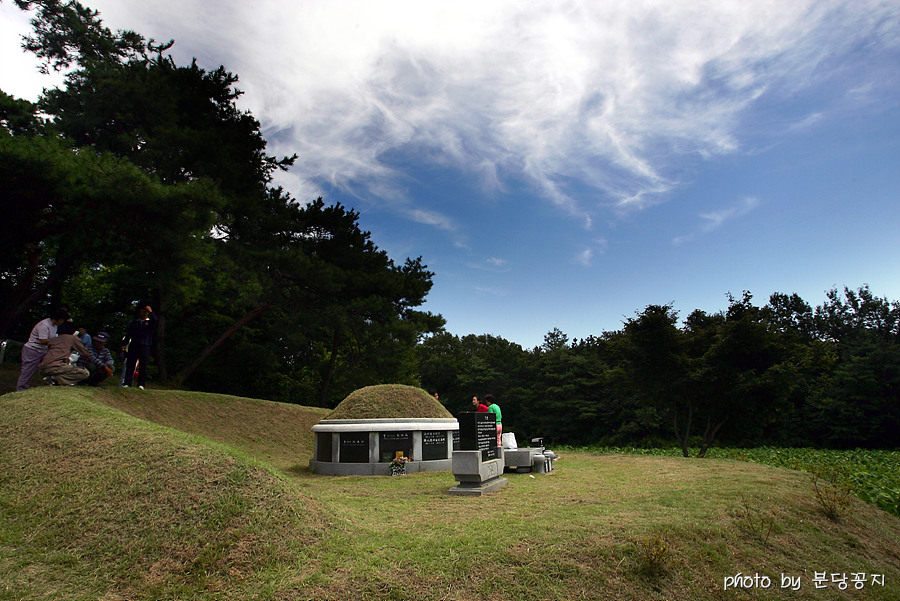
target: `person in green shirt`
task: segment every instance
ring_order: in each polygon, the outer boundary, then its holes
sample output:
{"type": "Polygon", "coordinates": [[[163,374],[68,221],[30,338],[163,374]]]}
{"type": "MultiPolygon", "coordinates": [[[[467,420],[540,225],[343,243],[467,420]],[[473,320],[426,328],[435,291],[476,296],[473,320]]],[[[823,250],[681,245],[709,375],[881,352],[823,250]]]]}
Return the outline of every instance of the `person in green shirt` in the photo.
{"type": "Polygon", "coordinates": [[[502,436],[502,415],[500,407],[496,404],[492,394],[488,394],[484,396],[484,403],[487,404],[489,412],[495,414],[497,426],[497,446],[500,447],[502,446],[501,440],[502,436]]]}

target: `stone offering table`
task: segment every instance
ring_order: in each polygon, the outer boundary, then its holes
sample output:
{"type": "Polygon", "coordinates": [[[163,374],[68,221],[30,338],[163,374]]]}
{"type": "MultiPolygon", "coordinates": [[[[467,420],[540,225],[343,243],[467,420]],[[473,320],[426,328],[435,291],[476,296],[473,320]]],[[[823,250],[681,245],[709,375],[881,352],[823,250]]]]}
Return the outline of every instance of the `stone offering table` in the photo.
{"type": "Polygon", "coordinates": [[[549,472],[553,470],[553,463],[557,455],[541,446],[539,447],[530,447],[511,449],[504,449],[503,453],[505,470],[520,473],[536,472],[541,473],[549,472]]]}

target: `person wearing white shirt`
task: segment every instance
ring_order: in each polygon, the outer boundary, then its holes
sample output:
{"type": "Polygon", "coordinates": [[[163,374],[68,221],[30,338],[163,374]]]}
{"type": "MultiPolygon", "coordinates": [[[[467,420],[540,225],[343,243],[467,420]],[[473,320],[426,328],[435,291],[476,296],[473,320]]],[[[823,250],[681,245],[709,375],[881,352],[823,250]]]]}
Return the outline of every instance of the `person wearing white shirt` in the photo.
{"type": "Polygon", "coordinates": [[[17,391],[30,389],[30,382],[40,363],[48,351],[50,339],[57,337],[57,327],[68,319],[68,312],[63,309],[56,309],[49,317],[37,323],[31,331],[28,342],[23,346],[21,356],[22,365],[20,377],[17,382],[17,391]]]}

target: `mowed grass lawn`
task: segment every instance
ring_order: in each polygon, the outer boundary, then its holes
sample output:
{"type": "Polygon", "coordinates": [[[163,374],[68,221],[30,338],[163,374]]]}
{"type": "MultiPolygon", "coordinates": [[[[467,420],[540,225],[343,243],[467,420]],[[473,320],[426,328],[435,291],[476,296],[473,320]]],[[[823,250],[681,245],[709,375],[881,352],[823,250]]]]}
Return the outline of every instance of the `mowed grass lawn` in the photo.
{"type": "Polygon", "coordinates": [[[806,473],[741,461],[565,452],[552,474],[509,474],[509,486],[481,498],[449,496],[454,481],[451,473],[412,474],[401,477],[327,477],[309,473],[305,466],[313,451],[310,427],[328,411],[241,398],[174,391],[42,387],[0,398],[0,599],[368,599],[429,600],[712,599],[900,600],[900,519],[857,499],[837,522],[825,516],[806,473]],[[738,574],[755,576],[754,588],[727,588],[725,578],[738,574]],[[800,589],[782,588],[781,575],[800,582],[800,589]],[[827,585],[818,589],[816,575],[826,574],[827,585]],[[846,574],[847,589],[831,578],[846,574]]]}

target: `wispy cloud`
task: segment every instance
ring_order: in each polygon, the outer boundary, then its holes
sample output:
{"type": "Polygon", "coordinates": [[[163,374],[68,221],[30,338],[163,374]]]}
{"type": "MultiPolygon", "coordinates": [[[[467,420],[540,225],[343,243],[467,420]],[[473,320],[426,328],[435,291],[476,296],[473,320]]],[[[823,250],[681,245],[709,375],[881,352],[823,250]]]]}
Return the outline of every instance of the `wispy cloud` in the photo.
{"type": "Polygon", "coordinates": [[[759,206],[760,202],[758,198],[750,196],[742,198],[734,204],[716,211],[702,213],[697,216],[702,220],[698,230],[692,233],[674,238],[672,244],[679,245],[694,239],[697,235],[711,232],[721,227],[728,222],[733,221],[748,214],[759,206]]]}
{"type": "Polygon", "coordinates": [[[591,264],[591,261],[594,255],[594,251],[591,247],[583,250],[577,255],[576,259],[578,263],[588,268],[591,264]]]}
{"type": "Polygon", "coordinates": [[[585,267],[590,267],[596,255],[605,253],[608,246],[608,240],[602,238],[598,238],[594,240],[592,245],[581,250],[576,256],[576,262],[585,267]]]}
{"type": "Polygon", "coordinates": [[[505,259],[494,257],[490,257],[481,262],[472,262],[468,263],[468,267],[479,270],[501,273],[509,271],[509,261],[505,259]]]}
{"type": "Polygon", "coordinates": [[[492,296],[505,296],[507,293],[506,289],[499,287],[487,287],[475,286],[474,291],[479,294],[487,295],[492,296]]]}
{"type": "Polygon", "coordinates": [[[750,196],[740,199],[737,203],[729,207],[713,212],[703,213],[699,215],[703,223],[701,228],[703,232],[709,232],[718,228],[727,222],[743,216],[755,209],[759,204],[758,198],[750,196]]]}
{"type": "MultiPolygon", "coordinates": [[[[160,0],[150,3],[127,0],[91,0],[112,27],[129,27],[159,39],[176,38],[175,56],[185,61],[196,55],[204,66],[223,64],[241,75],[242,103],[262,120],[273,153],[299,153],[302,159],[283,181],[299,196],[334,186],[452,234],[446,219],[427,219],[407,205],[404,167],[396,162],[398,154],[411,163],[452,167],[488,189],[502,190],[506,181],[521,180],[560,211],[590,227],[592,214],[609,207],[632,211],[661,201],[678,181],[674,166],[686,156],[708,158],[740,150],[743,112],[766,94],[790,94],[812,85],[831,71],[820,67],[864,43],[896,44],[899,12],[893,0],[799,0],[698,0],[690,3],[665,0],[614,0],[592,3],[571,0],[422,2],[413,0],[384,3],[321,0],[217,3],[215,11],[199,0],[160,0]]],[[[816,114],[797,125],[812,126],[816,114]]]]}
{"type": "Polygon", "coordinates": [[[815,112],[804,117],[790,126],[790,130],[795,131],[802,131],[810,129],[820,122],[823,118],[823,114],[820,112],[815,112]]]}

